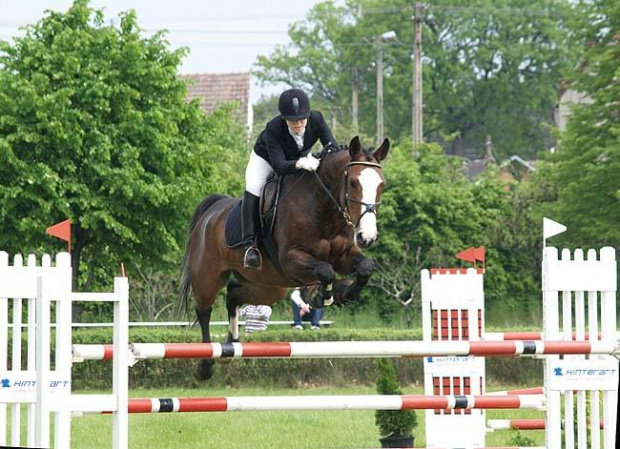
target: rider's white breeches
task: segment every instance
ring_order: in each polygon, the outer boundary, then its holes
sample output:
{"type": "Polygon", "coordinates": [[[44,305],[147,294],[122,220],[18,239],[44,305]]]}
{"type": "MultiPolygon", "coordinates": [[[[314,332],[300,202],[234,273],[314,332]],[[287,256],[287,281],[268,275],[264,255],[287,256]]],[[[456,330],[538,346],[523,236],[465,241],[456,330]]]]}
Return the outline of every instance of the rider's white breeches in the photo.
{"type": "Polygon", "coordinates": [[[267,161],[252,151],[245,173],[245,190],[253,195],[260,197],[263,189],[269,177],[273,173],[273,169],[267,161]]]}

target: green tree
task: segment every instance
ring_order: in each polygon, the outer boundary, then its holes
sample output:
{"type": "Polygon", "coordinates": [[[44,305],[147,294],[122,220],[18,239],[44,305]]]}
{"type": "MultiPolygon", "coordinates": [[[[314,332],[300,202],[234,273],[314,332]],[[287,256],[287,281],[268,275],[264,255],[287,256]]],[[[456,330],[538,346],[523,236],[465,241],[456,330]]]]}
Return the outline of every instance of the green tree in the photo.
{"type": "Polygon", "coordinates": [[[583,61],[575,75],[571,87],[586,94],[591,101],[574,107],[558,151],[550,160],[550,165],[546,165],[539,181],[554,198],[543,206],[553,218],[567,225],[568,231],[563,237],[563,241],[577,247],[599,247],[605,245],[620,246],[620,162],[620,86],[619,80],[620,42],[620,3],[612,1],[597,0],[583,3],[581,27],[584,44],[588,47],[583,61]]]}
{"type": "MultiPolygon", "coordinates": [[[[466,148],[482,151],[487,134],[500,155],[519,154],[527,157],[551,145],[547,126],[552,123],[559,82],[575,63],[579,54],[569,25],[573,11],[568,0],[533,2],[527,0],[437,0],[427,7],[423,29],[424,72],[423,76],[425,135],[428,139],[440,141],[453,153],[463,155],[466,148]],[[442,141],[447,135],[457,135],[450,143],[442,141]]],[[[316,5],[309,14],[306,21],[293,24],[289,32],[292,44],[278,47],[271,55],[259,57],[255,75],[264,82],[279,82],[306,87],[314,93],[313,101],[327,103],[347,129],[351,129],[351,102],[353,85],[359,92],[359,121],[363,134],[375,135],[376,111],[376,38],[386,31],[395,31],[398,40],[384,42],[384,108],[385,134],[394,140],[409,139],[411,129],[413,2],[402,0],[347,0],[343,7],[327,1],[316,5]]]]}
{"type": "Polygon", "coordinates": [[[387,317],[394,313],[394,299],[408,310],[420,310],[419,303],[413,303],[420,298],[419,277],[420,270],[424,268],[454,266],[454,254],[469,246],[483,244],[480,220],[484,218],[480,205],[474,201],[473,186],[463,174],[463,159],[445,156],[437,144],[418,145],[419,159],[412,159],[408,145],[394,148],[385,164],[387,188],[382,198],[382,206],[379,214],[381,238],[371,252],[378,264],[378,272],[371,279],[371,285],[381,290],[383,299],[373,298],[380,306],[380,315],[387,317]]]}
{"type": "Polygon", "coordinates": [[[15,38],[13,43],[0,41],[0,220],[3,232],[0,236],[0,248],[15,252],[48,250],[62,247],[43,234],[46,227],[67,217],[73,220],[73,249],[74,285],[82,287],[103,274],[118,273],[120,261],[160,268],[177,259],[191,213],[202,196],[211,191],[225,191],[223,175],[213,169],[213,161],[225,145],[245,147],[244,143],[233,141],[234,130],[226,110],[209,119],[195,103],[186,103],[186,85],[177,78],[177,69],[186,50],[170,51],[163,31],[143,38],[134,11],[120,14],[120,27],[105,25],[102,11],[90,9],[88,0],[77,0],[66,13],[48,12],[40,22],[26,27],[24,36],[15,38]]]}
{"type": "Polygon", "coordinates": [[[380,239],[369,253],[377,261],[377,269],[370,281],[370,288],[364,291],[364,295],[377,305],[382,318],[388,320],[404,310],[408,323],[420,312],[420,270],[439,267],[472,266],[455,259],[455,254],[471,246],[486,246],[485,296],[488,306],[501,305],[503,309],[521,310],[537,302],[539,287],[539,267],[541,233],[539,223],[534,225],[531,210],[536,198],[525,185],[512,188],[498,177],[497,168],[490,169],[474,182],[467,179],[463,159],[444,155],[438,144],[422,144],[416,148],[419,157],[412,159],[409,146],[394,147],[384,165],[387,187],[382,197],[382,205],[379,213],[380,239]]]}

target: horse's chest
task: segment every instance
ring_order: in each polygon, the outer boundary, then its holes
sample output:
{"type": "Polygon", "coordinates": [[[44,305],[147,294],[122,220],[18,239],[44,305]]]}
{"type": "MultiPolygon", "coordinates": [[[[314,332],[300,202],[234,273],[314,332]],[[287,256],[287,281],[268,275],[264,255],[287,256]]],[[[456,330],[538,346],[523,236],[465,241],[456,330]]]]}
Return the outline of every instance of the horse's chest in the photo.
{"type": "Polygon", "coordinates": [[[342,257],[347,254],[353,245],[351,240],[343,236],[339,236],[330,241],[329,259],[338,259],[342,257]]]}

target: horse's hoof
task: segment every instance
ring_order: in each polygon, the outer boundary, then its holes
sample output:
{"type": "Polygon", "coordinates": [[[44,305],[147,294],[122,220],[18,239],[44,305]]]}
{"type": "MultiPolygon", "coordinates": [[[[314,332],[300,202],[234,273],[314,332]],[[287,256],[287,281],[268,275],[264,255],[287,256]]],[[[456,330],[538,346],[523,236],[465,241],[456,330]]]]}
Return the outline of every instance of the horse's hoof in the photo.
{"type": "Polygon", "coordinates": [[[214,373],[214,364],[213,360],[201,360],[198,364],[194,373],[195,378],[202,381],[210,379],[214,373]]]}

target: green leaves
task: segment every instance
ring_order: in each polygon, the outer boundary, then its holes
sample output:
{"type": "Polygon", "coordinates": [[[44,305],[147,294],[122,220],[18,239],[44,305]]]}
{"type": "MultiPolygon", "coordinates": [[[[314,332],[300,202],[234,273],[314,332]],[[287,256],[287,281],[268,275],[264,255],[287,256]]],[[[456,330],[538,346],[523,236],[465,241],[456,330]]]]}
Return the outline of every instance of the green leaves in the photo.
{"type": "MultiPolygon", "coordinates": [[[[443,135],[458,133],[459,137],[446,146],[454,153],[463,156],[466,150],[482,153],[487,135],[491,136],[497,155],[505,157],[515,154],[527,157],[553,145],[547,127],[553,123],[553,113],[557,100],[557,86],[569,70],[576,65],[581,49],[571,26],[574,10],[566,0],[539,2],[516,0],[500,2],[490,0],[462,1],[433,1],[425,11],[422,28],[424,111],[425,132],[428,139],[437,140],[443,135]]],[[[317,107],[330,110],[344,130],[352,129],[352,92],[357,89],[359,101],[359,122],[363,135],[374,135],[376,130],[377,73],[377,37],[387,31],[395,31],[397,40],[383,42],[384,112],[385,132],[393,141],[408,140],[411,134],[412,106],[413,3],[405,0],[353,0],[338,8],[331,2],[318,3],[308,15],[307,20],[293,25],[289,33],[292,44],[280,47],[271,55],[259,57],[255,75],[265,83],[283,82],[295,86],[305,86],[313,92],[313,101],[317,107]]]]}
{"type": "MultiPolygon", "coordinates": [[[[394,435],[395,436],[412,436],[412,430],[418,426],[416,411],[412,410],[377,410],[375,413],[375,422],[382,436],[394,435]]],[[[402,392],[398,382],[398,378],[393,360],[385,357],[377,360],[377,392],[380,394],[393,394],[400,395],[402,392]]]]}
{"type": "Polygon", "coordinates": [[[183,245],[185,230],[193,209],[203,196],[217,189],[227,191],[230,177],[234,184],[241,173],[230,174],[229,178],[212,180],[210,176],[218,162],[210,155],[223,141],[233,148],[244,148],[243,134],[234,127],[227,110],[208,118],[195,103],[185,102],[185,85],[176,75],[184,51],[169,51],[163,32],[143,38],[134,12],[121,14],[120,29],[104,24],[102,12],[89,9],[88,1],[78,0],[66,13],[50,13],[39,22],[28,27],[23,37],[15,38],[15,45],[0,44],[0,161],[0,207],[3,226],[0,247],[10,253],[62,246],[43,234],[46,227],[65,218],[71,218],[74,225],[74,261],[82,259],[81,282],[86,282],[87,273],[103,273],[94,269],[99,266],[114,270],[120,261],[163,268],[178,256],[183,245]]]}
{"type": "Polygon", "coordinates": [[[573,246],[594,246],[611,245],[616,247],[620,246],[620,204],[619,200],[620,182],[620,97],[619,71],[620,47],[618,40],[620,33],[620,8],[616,2],[599,0],[583,5],[580,24],[581,36],[588,46],[584,59],[575,73],[571,87],[583,93],[588,98],[584,103],[572,109],[572,113],[557,153],[550,161],[548,182],[556,196],[543,205],[553,211],[555,219],[569,226],[563,239],[573,246]]]}

